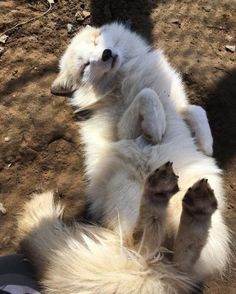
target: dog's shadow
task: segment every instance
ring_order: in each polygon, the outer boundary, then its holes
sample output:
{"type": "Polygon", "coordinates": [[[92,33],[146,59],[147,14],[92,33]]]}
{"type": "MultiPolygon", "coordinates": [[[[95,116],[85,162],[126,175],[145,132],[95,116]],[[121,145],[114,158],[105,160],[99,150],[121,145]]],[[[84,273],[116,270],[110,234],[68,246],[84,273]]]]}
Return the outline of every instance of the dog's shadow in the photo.
{"type": "Polygon", "coordinates": [[[233,161],[236,154],[236,69],[226,73],[223,79],[220,80],[218,84],[208,91],[208,97],[205,102],[207,112],[214,139],[214,156],[217,160],[220,166],[224,168],[233,161]]]}
{"type": "Polygon", "coordinates": [[[107,23],[114,21],[122,22],[132,29],[139,33],[150,42],[152,42],[152,36],[153,24],[150,17],[153,9],[157,7],[158,3],[164,1],[156,0],[144,0],[140,1],[120,0],[119,1],[115,0],[90,0],[91,20],[91,25],[100,26],[107,23]]]}

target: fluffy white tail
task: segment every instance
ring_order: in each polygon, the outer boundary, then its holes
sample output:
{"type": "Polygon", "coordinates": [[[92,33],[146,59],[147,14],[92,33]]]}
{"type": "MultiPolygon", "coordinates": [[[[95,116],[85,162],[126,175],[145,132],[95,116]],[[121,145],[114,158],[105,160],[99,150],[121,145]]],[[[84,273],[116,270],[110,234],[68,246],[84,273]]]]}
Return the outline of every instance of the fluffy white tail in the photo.
{"type": "Polygon", "coordinates": [[[86,294],[94,294],[98,293],[109,294],[115,293],[120,294],[142,294],[163,293],[167,294],[176,293],[187,293],[190,288],[189,280],[183,275],[177,272],[173,266],[168,265],[163,262],[160,257],[150,261],[146,261],[143,257],[129,249],[122,246],[119,236],[110,231],[103,228],[89,225],[76,224],[71,227],[64,224],[60,219],[63,212],[63,208],[59,204],[55,205],[52,192],[48,192],[40,195],[37,195],[30,201],[26,205],[23,213],[19,220],[19,232],[22,239],[22,246],[27,256],[31,259],[39,273],[42,284],[45,289],[45,293],[56,293],[73,294],[77,293],[86,294]]]}

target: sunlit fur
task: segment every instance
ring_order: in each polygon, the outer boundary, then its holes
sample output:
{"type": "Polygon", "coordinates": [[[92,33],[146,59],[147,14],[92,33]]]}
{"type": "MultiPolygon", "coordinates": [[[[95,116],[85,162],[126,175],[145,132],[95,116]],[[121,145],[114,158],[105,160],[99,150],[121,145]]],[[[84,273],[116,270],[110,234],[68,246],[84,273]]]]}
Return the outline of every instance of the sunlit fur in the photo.
{"type": "Polygon", "coordinates": [[[33,199],[27,203],[21,217],[19,219],[18,230],[20,239],[22,240],[22,248],[33,262],[38,272],[38,276],[43,289],[43,293],[50,294],[56,293],[57,294],[111,294],[115,293],[120,294],[168,294],[187,293],[191,287],[191,282],[185,275],[180,273],[174,267],[164,263],[160,255],[153,259],[148,261],[138,254],[122,245],[121,238],[113,232],[100,227],[84,225],[77,223],[73,227],[69,227],[62,223],[61,218],[63,210],[59,204],[55,205],[53,198],[53,193],[49,192],[39,195],[35,195],[33,199]]]}
{"type": "Polygon", "coordinates": [[[114,23],[99,29],[88,26],[76,35],[67,49],[60,62],[60,72],[52,87],[52,92],[61,93],[75,91],[71,103],[79,110],[91,108],[96,110],[91,120],[80,123],[82,139],[85,144],[87,176],[93,178],[93,171],[97,172],[100,162],[108,153],[110,142],[119,139],[130,139],[138,137],[144,129],[153,138],[155,143],[161,140],[166,128],[166,109],[175,107],[177,111],[189,124],[191,132],[195,134],[197,145],[208,155],[212,155],[212,138],[205,111],[201,107],[189,104],[185,92],[180,76],[170,65],[160,49],[155,50],[136,34],[131,32],[122,25],[114,23]],[[111,69],[111,61],[101,62],[102,51],[108,47],[118,56],[115,66],[111,69]],[[125,111],[131,107],[134,111],[125,111]],[[141,114],[143,121],[139,120],[141,114]],[[83,67],[89,62],[89,66],[83,67]]]}
{"type": "Polygon", "coordinates": [[[115,23],[98,28],[86,27],[72,41],[61,60],[59,75],[52,88],[68,87],[76,90],[72,99],[72,104],[78,107],[94,109],[94,115],[90,119],[80,123],[80,131],[85,147],[86,172],[90,182],[88,189],[88,195],[91,205],[91,214],[100,218],[103,224],[115,230],[119,230],[119,222],[126,236],[132,235],[139,213],[140,200],[143,189],[143,183],[147,174],[166,162],[170,161],[174,163],[174,170],[179,176],[180,192],[172,197],[168,209],[169,216],[167,230],[171,236],[175,236],[179,223],[181,211],[181,200],[186,190],[200,178],[207,178],[210,185],[214,190],[218,203],[218,209],[212,217],[212,226],[207,243],[196,266],[196,271],[203,276],[216,271],[222,271],[227,262],[228,254],[228,232],[223,220],[222,214],[224,209],[224,192],[222,188],[221,171],[216,165],[214,159],[207,156],[197,148],[198,143],[206,153],[211,153],[212,143],[205,114],[202,109],[188,104],[180,77],[169,64],[161,51],[152,49],[142,38],[119,24],[115,23]],[[119,139],[134,139],[143,133],[143,126],[138,124],[140,112],[152,131],[151,135],[161,137],[161,141],[155,146],[148,145],[144,147],[139,141],[125,140],[111,144],[119,139]],[[119,56],[117,66],[112,69],[106,64],[104,68],[100,61],[102,53],[105,48],[109,48],[119,56]],[[183,119],[182,115],[186,118],[199,139],[196,145],[189,128],[183,119]],[[86,75],[78,74],[79,68],[90,60],[90,66],[86,68],[86,75]],[[94,69],[102,71],[97,77],[93,75],[94,69]],[[143,109],[148,111],[142,114],[143,109]],[[154,108],[156,112],[150,112],[154,108]],[[74,67],[78,68],[76,73],[74,67]]]}
{"type": "MultiPolygon", "coordinates": [[[[182,198],[188,188],[201,178],[207,178],[210,185],[213,189],[218,203],[218,208],[212,217],[208,239],[199,258],[193,268],[196,280],[200,280],[215,272],[222,272],[227,264],[229,256],[229,235],[222,216],[225,207],[224,194],[222,187],[221,172],[214,160],[199,150],[198,145],[207,154],[212,154],[212,139],[205,113],[201,107],[189,105],[179,76],[168,63],[160,50],[154,50],[136,34],[131,32],[122,25],[114,23],[98,29],[87,27],[74,38],[61,60],[59,76],[53,84],[51,91],[61,93],[75,90],[71,103],[79,109],[93,109],[93,116],[80,124],[80,132],[85,148],[86,174],[89,180],[88,193],[91,215],[117,234],[121,231],[125,240],[130,240],[139,217],[140,204],[145,180],[148,174],[167,161],[173,162],[175,172],[179,177],[179,183],[180,191],[171,198],[167,211],[166,224],[166,235],[171,239],[175,238],[178,230],[182,208],[182,198]],[[101,63],[102,51],[108,47],[118,55],[117,62],[113,68],[109,60],[106,64],[101,63]],[[149,145],[140,137],[143,133],[152,138],[156,145],[149,145]],[[191,136],[191,130],[195,133],[197,141],[191,136]],[[89,61],[89,66],[83,67],[89,61]],[[183,118],[187,120],[188,126],[183,118]]],[[[89,273],[93,275],[93,270],[89,273]]]]}

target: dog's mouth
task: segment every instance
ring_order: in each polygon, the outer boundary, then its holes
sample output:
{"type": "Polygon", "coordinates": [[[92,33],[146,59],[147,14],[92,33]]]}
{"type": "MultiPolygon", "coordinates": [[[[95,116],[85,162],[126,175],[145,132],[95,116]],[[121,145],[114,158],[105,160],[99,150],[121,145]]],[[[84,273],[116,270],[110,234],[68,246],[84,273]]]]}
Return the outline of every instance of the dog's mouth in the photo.
{"type": "Polygon", "coordinates": [[[62,88],[58,89],[54,89],[52,86],[50,90],[51,94],[52,94],[56,96],[58,96],[71,97],[73,95],[74,91],[75,90],[71,90],[62,88]]]}

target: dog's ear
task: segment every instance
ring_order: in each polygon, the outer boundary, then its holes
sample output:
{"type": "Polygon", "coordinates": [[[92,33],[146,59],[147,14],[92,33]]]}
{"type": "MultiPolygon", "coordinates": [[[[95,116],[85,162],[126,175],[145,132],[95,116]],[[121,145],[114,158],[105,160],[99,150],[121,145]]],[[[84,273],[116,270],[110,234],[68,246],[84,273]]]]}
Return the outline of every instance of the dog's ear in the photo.
{"type": "Polygon", "coordinates": [[[55,95],[62,96],[68,96],[72,94],[73,92],[73,84],[65,73],[61,72],[62,73],[59,73],[57,77],[52,84],[51,89],[51,93],[55,95]]]}

